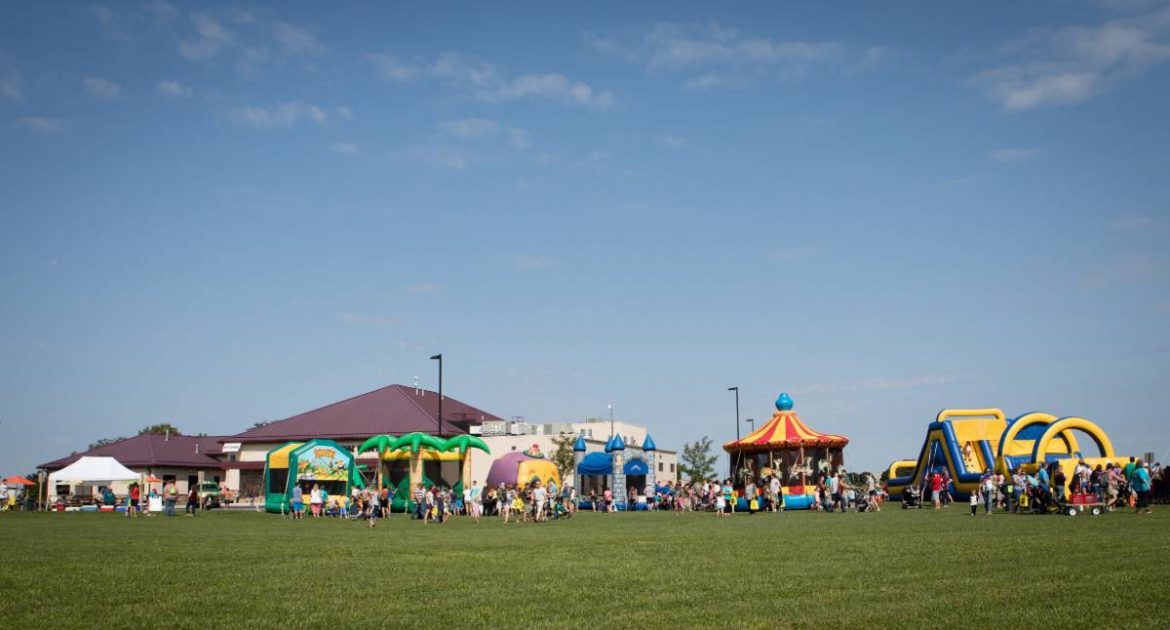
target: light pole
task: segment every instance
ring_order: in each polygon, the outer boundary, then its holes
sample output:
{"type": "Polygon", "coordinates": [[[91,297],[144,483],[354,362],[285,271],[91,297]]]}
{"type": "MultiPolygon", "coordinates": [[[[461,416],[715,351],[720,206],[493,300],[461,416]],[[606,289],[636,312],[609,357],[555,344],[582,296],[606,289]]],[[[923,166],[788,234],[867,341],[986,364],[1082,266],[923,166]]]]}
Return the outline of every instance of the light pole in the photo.
{"type": "Polygon", "coordinates": [[[739,390],[738,385],[733,387],[729,387],[727,391],[735,391],[736,424],[736,436],[737,442],[740,438],[740,421],[739,398],[738,394],[739,390]]]}
{"type": "MultiPolygon", "coordinates": [[[[728,391],[735,391],[736,422],[736,441],[740,441],[740,421],[739,398],[739,390],[738,386],[728,387],[728,391]]],[[[729,463],[731,468],[730,475],[733,485],[736,481],[737,462],[731,461],[729,457],[729,463]]],[[[741,449],[737,450],[737,455],[743,450],[741,449]]]]}
{"type": "Polygon", "coordinates": [[[754,432],[754,418],[749,418],[744,421],[748,423],[749,423],[750,426],[749,435],[754,432]]]}
{"type": "Polygon", "coordinates": [[[612,440],[614,433],[613,404],[607,404],[607,407],[610,425],[611,432],[610,439],[612,440]]]}
{"type": "Polygon", "coordinates": [[[437,414],[438,428],[438,436],[441,437],[443,429],[442,424],[443,385],[443,357],[441,353],[430,357],[431,360],[438,360],[438,410],[437,414]]]}

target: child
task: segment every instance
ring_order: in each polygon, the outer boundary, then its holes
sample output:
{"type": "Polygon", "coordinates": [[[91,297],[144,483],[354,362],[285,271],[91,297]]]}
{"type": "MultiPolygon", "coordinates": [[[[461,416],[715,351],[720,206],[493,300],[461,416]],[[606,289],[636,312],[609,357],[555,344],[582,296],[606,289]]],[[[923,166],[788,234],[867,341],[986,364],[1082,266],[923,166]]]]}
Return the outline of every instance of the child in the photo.
{"type": "Polygon", "coordinates": [[[970,515],[975,517],[979,505],[980,491],[978,488],[970,493],[969,503],[970,505],[970,515]]]}
{"type": "Polygon", "coordinates": [[[512,511],[517,514],[517,522],[525,522],[527,519],[527,514],[525,509],[525,505],[521,492],[513,491],[509,493],[512,495],[512,511]]]}

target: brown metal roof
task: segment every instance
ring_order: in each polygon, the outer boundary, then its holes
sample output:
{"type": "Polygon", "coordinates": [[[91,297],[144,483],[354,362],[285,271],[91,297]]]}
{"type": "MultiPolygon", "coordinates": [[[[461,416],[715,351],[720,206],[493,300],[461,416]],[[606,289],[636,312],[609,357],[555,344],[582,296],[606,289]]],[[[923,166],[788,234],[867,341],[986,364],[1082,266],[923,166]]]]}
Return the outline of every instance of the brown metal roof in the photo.
{"type": "Polygon", "coordinates": [[[183,468],[221,468],[221,463],[208,454],[220,452],[222,436],[191,436],[152,434],[146,434],[132,437],[40,465],[39,468],[51,471],[60,469],[73,463],[82,456],[104,456],[113,457],[125,466],[132,468],[170,467],[183,468]]]}
{"type": "MultiPolygon", "coordinates": [[[[438,395],[434,392],[401,385],[391,385],[339,402],[246,431],[234,436],[220,438],[220,442],[279,442],[320,438],[340,440],[364,439],[379,434],[398,435],[418,431],[434,434],[437,430],[438,395]]],[[[466,423],[503,420],[494,415],[447,396],[443,398],[443,435],[467,434],[466,423]]]]}

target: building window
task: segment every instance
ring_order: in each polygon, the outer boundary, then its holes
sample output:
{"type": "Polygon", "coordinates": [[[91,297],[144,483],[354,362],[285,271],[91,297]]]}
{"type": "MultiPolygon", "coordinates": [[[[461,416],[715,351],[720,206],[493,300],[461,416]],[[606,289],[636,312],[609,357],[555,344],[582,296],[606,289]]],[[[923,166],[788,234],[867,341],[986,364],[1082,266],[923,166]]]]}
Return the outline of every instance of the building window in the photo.
{"type": "Polygon", "coordinates": [[[675,464],[671,463],[673,464],[670,464],[670,473],[675,473],[675,464]]]}
{"type": "Polygon", "coordinates": [[[663,472],[664,470],[664,464],[661,462],[659,462],[658,465],[658,472],[663,472]]]}

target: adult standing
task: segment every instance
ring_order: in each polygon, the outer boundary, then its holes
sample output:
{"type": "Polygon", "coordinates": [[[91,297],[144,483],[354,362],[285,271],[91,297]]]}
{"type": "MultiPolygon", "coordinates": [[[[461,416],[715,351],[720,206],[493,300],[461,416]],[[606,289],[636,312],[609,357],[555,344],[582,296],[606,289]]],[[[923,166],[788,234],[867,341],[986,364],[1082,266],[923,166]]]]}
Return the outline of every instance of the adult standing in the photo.
{"type": "Polygon", "coordinates": [[[310,507],[313,517],[316,518],[320,517],[322,501],[321,492],[318,485],[314,484],[310,491],[310,507]]]}
{"type": "Polygon", "coordinates": [[[141,496],[140,487],[136,482],[129,487],[129,504],[127,508],[127,517],[134,517],[138,516],[138,512],[141,496]]]}
{"type": "Polygon", "coordinates": [[[175,516],[175,508],[178,498],[178,493],[176,485],[174,481],[170,481],[164,488],[164,508],[165,514],[169,517],[175,516]]]}
{"type": "Polygon", "coordinates": [[[293,486],[292,495],[292,500],[291,504],[292,510],[292,515],[293,519],[299,519],[303,518],[304,501],[303,500],[303,488],[298,484],[293,486]]]}
{"type": "Polygon", "coordinates": [[[0,511],[8,511],[9,488],[3,480],[0,480],[0,511]]]}
{"type": "Polygon", "coordinates": [[[1135,514],[1143,512],[1147,514],[1151,513],[1149,499],[1150,492],[1152,485],[1152,481],[1144,461],[1138,461],[1132,474],[1132,478],[1131,487],[1136,497],[1134,512],[1135,514]]]}
{"type": "Polygon", "coordinates": [[[199,505],[199,500],[198,485],[192,485],[187,496],[185,510],[187,516],[195,516],[199,505]]]}

